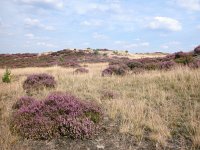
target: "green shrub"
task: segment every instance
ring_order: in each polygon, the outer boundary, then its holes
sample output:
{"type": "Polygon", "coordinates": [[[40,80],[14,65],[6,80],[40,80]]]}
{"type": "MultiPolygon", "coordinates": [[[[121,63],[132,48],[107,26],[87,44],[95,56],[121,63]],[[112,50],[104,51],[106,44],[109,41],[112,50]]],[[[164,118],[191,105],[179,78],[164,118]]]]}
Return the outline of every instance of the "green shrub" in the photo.
{"type": "Polygon", "coordinates": [[[11,81],[11,71],[10,70],[6,68],[6,70],[2,78],[2,81],[6,83],[10,83],[11,81]]]}
{"type": "Polygon", "coordinates": [[[107,56],[108,54],[107,53],[103,53],[103,56],[107,56]]]}
{"type": "Polygon", "coordinates": [[[112,54],[118,55],[119,53],[117,50],[112,52],[114,53],[112,54]]]}
{"type": "Polygon", "coordinates": [[[94,54],[97,55],[99,55],[99,50],[94,50],[94,54]]]}

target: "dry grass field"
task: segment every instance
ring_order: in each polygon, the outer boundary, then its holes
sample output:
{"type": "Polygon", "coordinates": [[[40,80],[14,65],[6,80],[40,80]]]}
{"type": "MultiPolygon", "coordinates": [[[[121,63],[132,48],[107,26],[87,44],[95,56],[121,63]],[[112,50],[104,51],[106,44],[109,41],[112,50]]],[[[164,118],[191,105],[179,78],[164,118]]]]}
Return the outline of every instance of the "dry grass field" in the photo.
{"type": "MultiPolygon", "coordinates": [[[[12,105],[16,102],[18,98],[27,94],[23,91],[22,84],[28,74],[39,73],[47,73],[53,75],[57,82],[56,91],[60,91],[69,92],[83,99],[90,101],[94,101],[100,105],[104,110],[105,114],[112,122],[116,122],[120,133],[134,137],[135,142],[135,146],[127,145],[128,149],[141,149],[141,143],[151,143],[151,147],[147,147],[147,149],[198,149],[200,146],[200,69],[192,70],[186,67],[182,68],[181,67],[168,71],[148,71],[140,74],[121,76],[101,77],[101,71],[107,67],[108,63],[98,63],[96,64],[88,64],[89,74],[73,74],[74,69],[58,67],[34,68],[12,69],[12,82],[8,84],[0,82],[0,149],[4,150],[15,149],[32,149],[28,146],[24,147],[22,142],[21,147],[16,145],[19,141],[23,141],[21,138],[11,134],[9,127],[9,119],[12,112],[12,105]],[[104,93],[111,93],[112,96],[107,95],[104,93]]],[[[33,97],[40,98],[45,97],[52,90],[44,90],[39,93],[35,93],[33,97]]],[[[5,70],[1,69],[0,73],[1,78],[5,70]]],[[[105,144],[105,150],[107,145],[105,144]]]]}

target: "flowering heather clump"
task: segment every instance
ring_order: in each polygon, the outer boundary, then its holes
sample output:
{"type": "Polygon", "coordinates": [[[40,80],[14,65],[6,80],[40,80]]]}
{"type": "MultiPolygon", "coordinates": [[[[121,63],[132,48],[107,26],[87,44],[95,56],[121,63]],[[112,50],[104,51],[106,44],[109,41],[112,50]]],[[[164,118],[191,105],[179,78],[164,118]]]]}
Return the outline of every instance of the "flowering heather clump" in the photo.
{"type": "Polygon", "coordinates": [[[90,138],[97,130],[99,126],[99,123],[102,118],[102,113],[101,109],[97,106],[88,102],[83,102],[79,99],[69,94],[57,93],[51,93],[47,98],[42,101],[38,101],[28,97],[19,99],[21,100],[14,105],[18,106],[13,114],[11,122],[11,127],[12,131],[20,135],[25,138],[36,139],[43,139],[43,140],[61,136],[66,136],[72,138],[90,138]],[[31,99],[31,104],[30,102],[25,103],[25,99],[29,101],[31,99]]]}
{"type": "Polygon", "coordinates": [[[200,54],[200,45],[194,49],[194,53],[198,55],[200,54]]]}
{"type": "Polygon", "coordinates": [[[74,73],[88,73],[90,71],[88,69],[84,68],[79,68],[75,70],[74,73]]]}
{"type": "Polygon", "coordinates": [[[176,64],[174,61],[163,61],[165,62],[161,62],[160,65],[160,69],[164,70],[168,70],[173,68],[176,64]]]}
{"type": "Polygon", "coordinates": [[[195,69],[196,68],[200,68],[200,60],[195,60],[187,65],[190,66],[188,67],[195,69]]]}
{"type": "Polygon", "coordinates": [[[56,83],[53,76],[43,73],[44,74],[35,74],[28,76],[26,80],[24,81],[23,86],[24,90],[29,91],[33,89],[36,90],[38,90],[45,87],[48,88],[54,88],[56,84],[56,83]]]}
{"type": "Polygon", "coordinates": [[[24,106],[28,106],[32,103],[35,102],[35,99],[31,97],[25,96],[26,97],[21,97],[13,106],[12,108],[15,109],[19,109],[24,106]]]}
{"type": "Polygon", "coordinates": [[[159,63],[157,63],[151,62],[153,63],[148,63],[144,64],[144,69],[147,70],[154,70],[159,69],[159,63]]]}
{"type": "Polygon", "coordinates": [[[144,65],[140,62],[136,61],[129,61],[127,64],[128,67],[132,70],[136,68],[142,68],[143,66],[144,65]]]}
{"type": "Polygon", "coordinates": [[[129,69],[125,64],[120,64],[122,65],[112,65],[107,68],[106,69],[102,71],[102,76],[106,76],[117,75],[125,75],[129,69]]]}
{"type": "Polygon", "coordinates": [[[102,76],[112,76],[114,74],[112,69],[109,67],[107,68],[102,71],[102,76]]]}
{"type": "Polygon", "coordinates": [[[181,51],[180,52],[176,52],[175,55],[175,59],[181,58],[186,56],[186,53],[185,53],[181,51]]]}

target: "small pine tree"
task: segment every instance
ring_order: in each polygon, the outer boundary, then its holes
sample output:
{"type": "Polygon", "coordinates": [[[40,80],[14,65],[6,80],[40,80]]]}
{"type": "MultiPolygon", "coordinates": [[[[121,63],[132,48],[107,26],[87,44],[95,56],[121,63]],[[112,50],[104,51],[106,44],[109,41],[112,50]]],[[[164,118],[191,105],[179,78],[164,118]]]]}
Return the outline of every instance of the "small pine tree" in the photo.
{"type": "Polygon", "coordinates": [[[11,81],[11,72],[7,67],[6,70],[2,78],[2,81],[6,83],[10,83],[11,81]]]}

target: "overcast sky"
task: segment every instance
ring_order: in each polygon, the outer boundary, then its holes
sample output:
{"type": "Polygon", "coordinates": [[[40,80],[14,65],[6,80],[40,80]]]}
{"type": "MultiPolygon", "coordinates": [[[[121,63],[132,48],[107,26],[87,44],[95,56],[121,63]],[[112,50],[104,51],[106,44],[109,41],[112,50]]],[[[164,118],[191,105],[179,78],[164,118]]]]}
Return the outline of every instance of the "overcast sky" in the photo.
{"type": "Polygon", "coordinates": [[[200,44],[200,0],[0,0],[0,53],[11,53],[34,52],[54,51],[69,48],[85,48],[89,47],[94,48],[103,48],[127,50],[134,52],[151,52],[160,51],[164,52],[187,51],[191,50],[196,46],[200,44]]]}

